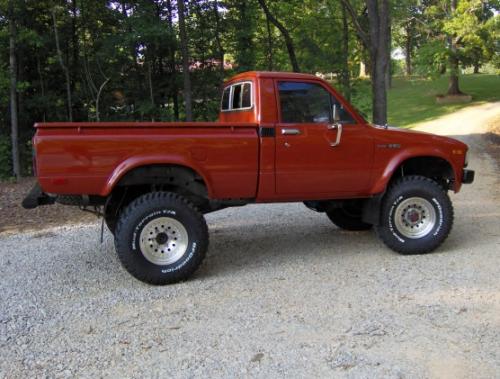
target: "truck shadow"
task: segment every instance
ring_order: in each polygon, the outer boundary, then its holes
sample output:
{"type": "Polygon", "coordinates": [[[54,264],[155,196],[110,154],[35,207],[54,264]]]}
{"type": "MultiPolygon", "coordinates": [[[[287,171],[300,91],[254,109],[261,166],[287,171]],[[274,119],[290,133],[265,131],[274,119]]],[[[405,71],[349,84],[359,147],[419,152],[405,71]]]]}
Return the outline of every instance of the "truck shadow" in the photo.
{"type": "Polygon", "coordinates": [[[207,257],[196,277],[200,278],[207,277],[231,275],[241,270],[266,269],[272,268],[277,273],[281,272],[279,268],[294,265],[301,267],[323,262],[333,262],[340,257],[360,256],[377,254],[382,255],[391,254],[376,237],[374,231],[350,232],[339,229],[327,222],[318,221],[314,223],[295,223],[291,225],[274,224],[258,225],[251,224],[230,226],[221,226],[210,228],[210,236],[211,240],[207,257]]]}

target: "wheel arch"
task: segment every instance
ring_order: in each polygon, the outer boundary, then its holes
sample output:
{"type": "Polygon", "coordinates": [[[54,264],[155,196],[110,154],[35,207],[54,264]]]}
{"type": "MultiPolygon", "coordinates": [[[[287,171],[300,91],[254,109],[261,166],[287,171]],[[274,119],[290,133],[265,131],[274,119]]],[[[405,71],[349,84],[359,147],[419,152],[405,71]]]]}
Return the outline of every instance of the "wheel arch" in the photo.
{"type": "Polygon", "coordinates": [[[417,175],[424,176],[434,180],[437,177],[443,180],[437,180],[440,185],[447,190],[449,189],[458,190],[457,183],[457,174],[452,164],[444,155],[438,154],[427,154],[425,155],[406,155],[392,160],[385,170],[382,176],[375,184],[372,191],[376,195],[366,200],[363,210],[362,220],[375,225],[379,225],[380,221],[380,211],[384,197],[391,183],[397,179],[404,176],[417,175]]]}
{"type": "Polygon", "coordinates": [[[110,230],[113,229],[117,218],[122,209],[139,196],[149,192],[160,191],[167,191],[177,193],[185,197],[201,210],[206,209],[210,203],[208,186],[204,178],[196,171],[190,167],[182,165],[160,163],[162,164],[151,164],[139,165],[131,168],[120,176],[114,183],[106,197],[104,212],[106,222],[110,230]]]}
{"type": "Polygon", "coordinates": [[[451,189],[457,192],[458,175],[452,163],[445,154],[435,152],[428,154],[407,154],[401,155],[391,160],[378,180],[373,184],[372,193],[376,194],[381,193],[386,191],[391,182],[398,178],[403,176],[416,175],[424,176],[435,180],[441,184],[446,190],[451,189]]]}
{"type": "MultiPolygon", "coordinates": [[[[198,176],[202,181],[206,189],[207,196],[211,197],[213,192],[210,179],[208,175],[206,175],[200,167],[192,162],[187,162],[177,157],[171,157],[169,160],[164,157],[148,156],[150,157],[133,157],[124,161],[118,165],[108,179],[100,194],[102,196],[107,196],[111,194],[115,188],[126,180],[135,175],[140,177],[137,172],[145,171],[151,168],[174,168],[179,171],[188,172],[198,176]]],[[[143,182],[142,184],[152,184],[143,182]]]]}

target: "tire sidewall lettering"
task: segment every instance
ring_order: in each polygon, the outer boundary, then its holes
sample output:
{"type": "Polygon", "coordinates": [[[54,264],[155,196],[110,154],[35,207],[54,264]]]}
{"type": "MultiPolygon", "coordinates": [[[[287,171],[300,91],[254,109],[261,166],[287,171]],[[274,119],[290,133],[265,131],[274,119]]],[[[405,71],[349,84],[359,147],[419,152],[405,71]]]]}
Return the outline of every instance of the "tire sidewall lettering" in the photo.
{"type": "MultiPolygon", "coordinates": [[[[392,203],[388,213],[388,228],[392,236],[398,241],[403,244],[407,242],[399,232],[394,224],[394,215],[398,205],[404,200],[409,197],[414,196],[420,197],[424,199],[428,199],[430,198],[422,195],[412,195],[409,194],[405,195],[399,195],[392,203]]],[[[424,239],[430,236],[434,237],[438,236],[443,228],[444,220],[443,208],[437,198],[433,197],[430,200],[430,201],[434,208],[437,216],[436,225],[432,231],[426,235],[420,238],[412,240],[410,241],[416,241],[424,239]]]]}
{"type": "Polygon", "coordinates": [[[435,204],[438,216],[438,221],[437,226],[435,230],[432,234],[433,236],[437,236],[442,229],[444,220],[443,210],[441,205],[439,202],[436,198],[432,198],[432,202],[435,204]]]}
{"type": "Polygon", "coordinates": [[[390,232],[399,242],[404,243],[406,242],[398,233],[395,227],[393,222],[395,209],[396,209],[398,204],[405,199],[402,195],[401,195],[396,198],[396,199],[392,204],[388,214],[388,227],[390,232]]]}

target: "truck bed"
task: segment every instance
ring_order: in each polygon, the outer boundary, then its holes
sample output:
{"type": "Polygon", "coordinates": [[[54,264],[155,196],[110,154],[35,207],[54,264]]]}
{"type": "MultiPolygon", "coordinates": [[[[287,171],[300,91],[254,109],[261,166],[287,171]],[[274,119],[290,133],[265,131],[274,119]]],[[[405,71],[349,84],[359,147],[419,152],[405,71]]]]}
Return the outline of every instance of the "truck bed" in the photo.
{"type": "Polygon", "coordinates": [[[36,152],[36,162],[34,162],[40,185],[44,192],[56,194],[82,194],[106,196],[125,173],[138,166],[167,164],[184,166],[192,169],[201,175],[207,185],[210,197],[215,199],[234,198],[252,198],[256,196],[258,177],[258,163],[259,143],[257,130],[259,125],[252,123],[201,122],[166,123],[162,122],[127,122],[69,123],[39,123],[35,125],[37,130],[34,139],[34,148],[36,152]]]}

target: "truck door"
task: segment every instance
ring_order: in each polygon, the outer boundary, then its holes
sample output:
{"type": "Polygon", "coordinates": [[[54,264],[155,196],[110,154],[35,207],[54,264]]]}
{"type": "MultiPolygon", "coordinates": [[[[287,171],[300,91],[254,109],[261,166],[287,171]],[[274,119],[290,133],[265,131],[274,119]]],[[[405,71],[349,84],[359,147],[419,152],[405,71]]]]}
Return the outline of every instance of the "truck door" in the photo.
{"type": "Polygon", "coordinates": [[[354,119],[327,88],[316,81],[299,80],[301,81],[286,80],[275,83],[280,111],[280,118],[276,130],[276,194],[287,194],[298,199],[315,198],[326,198],[354,196],[362,196],[369,186],[373,157],[373,145],[366,125],[357,124],[354,119]],[[335,110],[337,120],[333,120],[335,110]]]}

